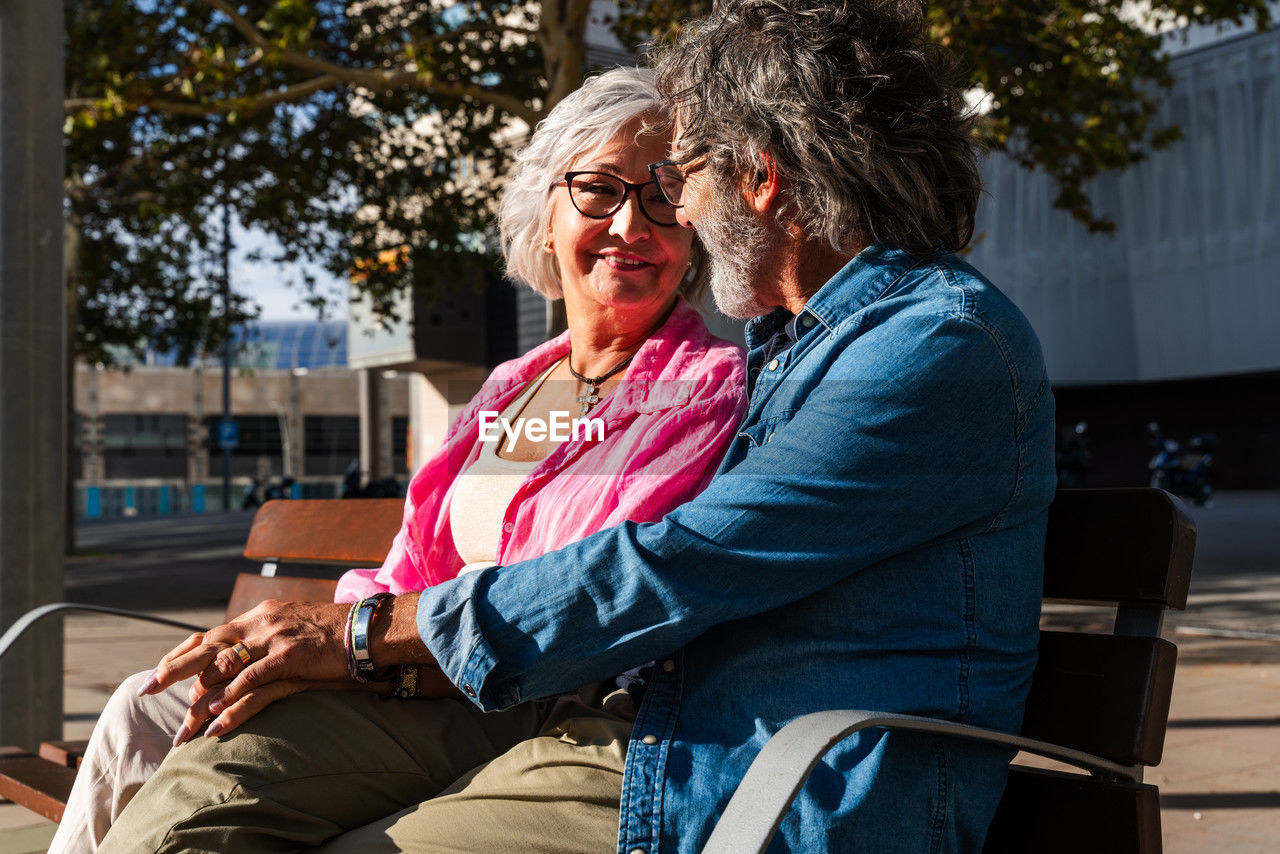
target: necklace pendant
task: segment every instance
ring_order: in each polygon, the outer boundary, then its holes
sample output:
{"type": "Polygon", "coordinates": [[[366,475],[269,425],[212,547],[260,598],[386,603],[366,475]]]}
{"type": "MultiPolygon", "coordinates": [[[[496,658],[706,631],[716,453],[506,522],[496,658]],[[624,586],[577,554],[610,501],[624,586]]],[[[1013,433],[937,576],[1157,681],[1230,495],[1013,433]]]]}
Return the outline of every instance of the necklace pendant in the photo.
{"type": "Polygon", "coordinates": [[[587,393],[576,398],[577,402],[581,404],[581,410],[580,414],[584,416],[588,414],[591,408],[601,400],[598,394],[598,386],[591,385],[587,393]]]}

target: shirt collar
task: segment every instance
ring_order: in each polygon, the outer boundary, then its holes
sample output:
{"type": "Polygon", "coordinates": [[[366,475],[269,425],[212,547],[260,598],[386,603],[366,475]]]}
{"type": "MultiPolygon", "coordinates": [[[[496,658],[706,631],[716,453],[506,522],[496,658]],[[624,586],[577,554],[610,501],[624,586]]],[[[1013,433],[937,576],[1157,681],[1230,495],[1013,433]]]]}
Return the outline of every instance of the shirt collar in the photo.
{"type": "Polygon", "coordinates": [[[809,314],[830,330],[834,330],[844,320],[872,303],[904,274],[921,262],[892,243],[882,242],[869,246],[852,259],[806,302],[800,315],[809,314]]]}
{"type": "Polygon", "coordinates": [[[906,272],[919,263],[917,259],[892,243],[882,242],[869,246],[852,259],[809,299],[799,314],[794,316],[781,307],[748,321],[746,332],[747,346],[753,350],[769,343],[780,335],[785,335],[792,344],[803,334],[797,327],[797,322],[805,315],[810,315],[820,324],[832,331],[845,319],[873,302],[906,272]]]}

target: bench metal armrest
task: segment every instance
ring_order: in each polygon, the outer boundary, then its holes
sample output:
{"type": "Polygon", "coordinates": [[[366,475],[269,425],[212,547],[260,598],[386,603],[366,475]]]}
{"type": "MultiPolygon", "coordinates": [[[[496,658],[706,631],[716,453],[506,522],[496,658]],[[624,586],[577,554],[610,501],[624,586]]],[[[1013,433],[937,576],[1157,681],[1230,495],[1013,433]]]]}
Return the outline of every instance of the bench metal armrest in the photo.
{"type": "Polygon", "coordinates": [[[764,852],[792,803],[815,766],[830,749],[852,733],[871,727],[949,736],[1027,751],[1089,770],[1094,776],[1139,781],[1142,773],[1137,768],[1058,745],[964,724],[918,716],[858,710],[834,710],[807,714],[789,723],[771,738],[753,762],[724,810],[702,854],[743,854],[747,852],[764,852]]]}
{"type": "Polygon", "coordinates": [[[38,606],[23,615],[0,637],[0,660],[5,655],[21,634],[38,621],[59,611],[78,611],[102,613],[161,624],[187,630],[200,632],[207,631],[208,627],[201,626],[172,619],[139,612],[102,606],[63,602],[38,606]]]}

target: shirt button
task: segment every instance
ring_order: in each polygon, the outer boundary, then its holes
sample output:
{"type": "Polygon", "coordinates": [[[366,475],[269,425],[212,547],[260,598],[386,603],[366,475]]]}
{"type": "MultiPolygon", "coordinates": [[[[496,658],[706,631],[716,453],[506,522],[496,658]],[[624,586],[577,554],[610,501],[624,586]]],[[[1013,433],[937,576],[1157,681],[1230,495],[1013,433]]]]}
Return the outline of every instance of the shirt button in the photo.
{"type": "Polygon", "coordinates": [[[511,533],[514,529],[514,524],[509,522],[503,524],[503,530],[508,533],[511,533]]]}
{"type": "Polygon", "coordinates": [[[771,371],[776,371],[779,365],[779,360],[775,358],[769,362],[767,366],[767,370],[771,371]]]}
{"type": "Polygon", "coordinates": [[[645,850],[640,848],[632,848],[627,854],[646,854],[645,850]]]}
{"type": "Polygon", "coordinates": [[[643,744],[650,746],[656,745],[659,740],[657,736],[652,734],[648,734],[643,736],[641,740],[643,744]]]}
{"type": "Polygon", "coordinates": [[[767,444],[771,442],[773,436],[772,432],[766,436],[765,443],[767,444]]]}
{"type": "Polygon", "coordinates": [[[815,322],[814,318],[809,315],[803,315],[800,320],[800,324],[805,328],[809,328],[813,326],[815,322]]]}
{"type": "Polygon", "coordinates": [[[663,662],[662,667],[664,671],[669,673],[675,670],[676,666],[675,662],[672,660],[667,660],[663,662]]]}
{"type": "Polygon", "coordinates": [[[475,689],[468,683],[464,683],[463,689],[467,696],[474,699],[476,695],[475,689]]]}

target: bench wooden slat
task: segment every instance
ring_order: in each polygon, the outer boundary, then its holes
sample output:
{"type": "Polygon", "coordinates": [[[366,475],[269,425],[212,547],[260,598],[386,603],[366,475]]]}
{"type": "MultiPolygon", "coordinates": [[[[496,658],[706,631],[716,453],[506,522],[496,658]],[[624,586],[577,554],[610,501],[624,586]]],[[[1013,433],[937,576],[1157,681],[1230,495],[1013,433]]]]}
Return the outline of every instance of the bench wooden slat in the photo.
{"type": "Polygon", "coordinates": [[[367,567],[381,565],[401,524],[404,502],[399,499],[330,499],[326,500],[273,500],[266,503],[256,512],[244,552],[245,557],[259,561],[276,560],[367,567]]]}
{"type": "Polygon", "coordinates": [[[269,599],[303,602],[332,602],[337,583],[335,579],[324,579],[288,576],[266,576],[250,573],[239,573],[226,611],[227,620],[237,617],[260,603],[269,599]]]}
{"type": "Polygon", "coordinates": [[[1009,780],[984,844],[983,854],[1083,854],[1158,854],[1161,850],[1161,828],[1157,787],[1140,783],[1099,781],[1083,775],[1014,766],[1010,770],[1009,780]]]}
{"type": "Polygon", "coordinates": [[[53,822],[60,821],[76,775],[75,769],[49,761],[19,748],[0,748],[0,795],[33,811],[53,822]]]}
{"type": "Polygon", "coordinates": [[[79,769],[89,741],[85,740],[74,740],[46,741],[41,744],[39,750],[39,756],[44,759],[74,769],[79,769]]]}
{"type": "Polygon", "coordinates": [[[1164,639],[1047,631],[1041,633],[1038,663],[1026,705],[1022,734],[1126,763],[1157,765],[1161,759],[1176,663],[1176,647],[1164,639]]]}
{"type": "Polygon", "coordinates": [[[1195,525],[1172,496],[1158,489],[1134,488],[1126,489],[1071,489],[1058,491],[1050,510],[1045,552],[1044,599],[1068,602],[1147,605],[1181,610],[1186,607],[1196,536],[1195,525]]]}

